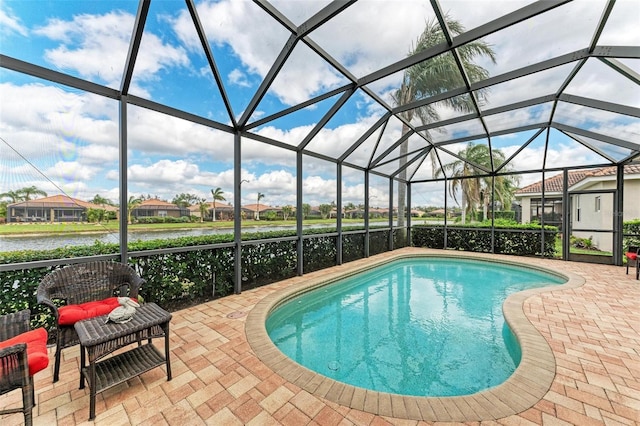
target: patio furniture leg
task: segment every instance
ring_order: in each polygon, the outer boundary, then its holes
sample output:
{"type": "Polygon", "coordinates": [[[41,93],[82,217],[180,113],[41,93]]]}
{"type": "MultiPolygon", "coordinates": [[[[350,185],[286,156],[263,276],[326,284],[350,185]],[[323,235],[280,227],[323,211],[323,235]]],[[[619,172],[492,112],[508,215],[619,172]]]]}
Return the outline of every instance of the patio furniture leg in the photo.
{"type": "Polygon", "coordinates": [[[81,354],[80,367],[80,378],[79,389],[83,389],[85,386],[85,378],[84,380],[83,370],[86,364],[86,356],[85,349],[81,344],[80,349],[81,354]]]}
{"type": "Polygon", "coordinates": [[[172,378],[171,365],[170,361],[169,334],[169,323],[167,322],[165,327],[162,328],[164,328],[165,340],[165,356],[167,372],[167,379],[169,382],[172,378]]]}
{"type": "Polygon", "coordinates": [[[61,347],[57,344],[55,356],[54,369],[53,381],[54,383],[58,381],[59,379],[60,366],[61,356],[61,347]]]}
{"type": "Polygon", "coordinates": [[[33,378],[30,376],[27,387],[22,389],[23,397],[24,416],[25,426],[32,426],[32,410],[35,404],[33,378]]]}
{"type": "Polygon", "coordinates": [[[90,407],[89,420],[95,419],[95,411],[96,387],[96,376],[95,363],[93,363],[89,366],[89,370],[90,402],[90,407]]]}

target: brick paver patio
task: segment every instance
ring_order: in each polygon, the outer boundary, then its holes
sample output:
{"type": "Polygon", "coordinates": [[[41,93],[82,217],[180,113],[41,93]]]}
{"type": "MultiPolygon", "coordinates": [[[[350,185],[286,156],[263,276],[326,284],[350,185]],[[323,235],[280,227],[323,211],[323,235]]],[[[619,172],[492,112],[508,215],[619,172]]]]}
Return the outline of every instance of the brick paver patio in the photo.
{"type": "MultiPolygon", "coordinates": [[[[245,332],[247,316],[255,305],[274,292],[330,272],[325,270],[228,297],[176,312],[171,323],[171,340],[173,380],[167,383],[164,368],[158,368],[98,395],[95,422],[88,422],[89,395],[87,389],[78,390],[79,347],[64,350],[60,382],[52,383],[53,349],[49,368],[37,374],[35,380],[37,405],[34,410],[34,424],[51,426],[80,424],[113,425],[258,425],[396,425],[443,424],[378,415],[339,404],[317,396],[288,381],[261,362],[248,343],[245,332]]],[[[524,314],[551,346],[555,360],[555,376],[547,393],[531,407],[515,415],[466,424],[632,425],[640,423],[640,283],[622,267],[493,255],[489,257],[526,263],[578,275],[586,281],[578,288],[555,289],[528,297],[523,304],[524,314]]],[[[19,391],[0,397],[0,408],[20,401],[19,391]]],[[[0,417],[0,424],[7,426],[22,424],[22,415],[0,417]]],[[[331,272],[348,270],[373,259],[365,259],[333,268],[331,272]]],[[[408,252],[426,252],[421,249],[404,249],[374,257],[376,259],[408,252]]]]}

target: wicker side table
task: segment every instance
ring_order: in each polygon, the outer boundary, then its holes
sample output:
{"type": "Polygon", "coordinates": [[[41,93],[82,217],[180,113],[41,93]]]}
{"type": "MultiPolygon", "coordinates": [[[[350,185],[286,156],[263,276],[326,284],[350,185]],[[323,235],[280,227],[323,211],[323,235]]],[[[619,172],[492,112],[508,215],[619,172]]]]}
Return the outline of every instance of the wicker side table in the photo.
{"type": "Polygon", "coordinates": [[[169,341],[169,325],[172,315],[168,312],[153,303],[146,303],[139,308],[131,321],[123,324],[105,323],[107,317],[103,316],[77,322],[74,326],[80,340],[81,348],[81,360],[80,389],[84,388],[86,378],[90,389],[90,407],[89,420],[95,419],[95,400],[96,394],[166,363],[167,375],[167,380],[171,380],[171,375],[169,341]],[[138,346],[132,349],[101,361],[101,359],[119,349],[137,342],[138,346]],[[164,356],[152,343],[152,339],[164,336],[165,341],[164,356]],[[147,340],[147,344],[142,344],[142,340],[147,340]],[[88,356],[88,367],[85,363],[88,356]]]}

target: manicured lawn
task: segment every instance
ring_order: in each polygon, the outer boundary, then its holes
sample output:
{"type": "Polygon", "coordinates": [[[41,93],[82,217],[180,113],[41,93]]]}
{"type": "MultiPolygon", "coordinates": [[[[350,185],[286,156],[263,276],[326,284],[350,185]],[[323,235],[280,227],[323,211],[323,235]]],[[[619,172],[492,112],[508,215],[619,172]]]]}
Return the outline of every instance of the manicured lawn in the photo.
{"type": "MultiPolygon", "coordinates": [[[[570,247],[570,253],[575,254],[584,254],[595,255],[608,256],[612,256],[612,252],[603,251],[595,250],[590,250],[573,247],[570,247]]],[[[556,243],[556,257],[562,257],[562,240],[557,238],[556,243]]]]}

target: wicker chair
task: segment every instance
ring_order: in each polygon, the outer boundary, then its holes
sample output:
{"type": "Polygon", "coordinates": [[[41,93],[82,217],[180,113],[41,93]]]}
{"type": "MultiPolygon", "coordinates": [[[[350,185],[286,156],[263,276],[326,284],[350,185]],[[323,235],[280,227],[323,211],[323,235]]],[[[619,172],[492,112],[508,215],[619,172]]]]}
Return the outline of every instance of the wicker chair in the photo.
{"type": "Polygon", "coordinates": [[[54,271],[45,276],[40,283],[37,292],[37,302],[49,306],[55,318],[56,330],[56,349],[53,382],[59,381],[59,377],[61,354],[62,349],[73,346],[80,342],[72,324],[60,325],[59,307],[66,305],[77,305],[89,302],[99,301],[114,296],[126,296],[137,298],[140,287],[145,281],[128,265],[120,263],[107,261],[94,261],[92,262],[71,265],[54,271]]]}
{"type": "MultiPolygon", "coordinates": [[[[32,410],[35,404],[33,377],[34,372],[44,369],[48,364],[48,358],[46,350],[46,332],[42,328],[40,335],[42,340],[40,343],[45,353],[39,355],[46,358],[41,359],[37,368],[31,367],[35,371],[30,372],[29,359],[27,352],[27,343],[13,343],[9,346],[0,349],[0,395],[18,389],[22,390],[23,404],[21,408],[13,408],[0,411],[0,414],[9,414],[23,412],[26,426],[32,425],[32,410]]],[[[18,312],[0,316],[0,343],[13,338],[17,338],[30,331],[30,310],[26,309],[18,312]]]]}

